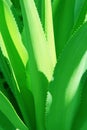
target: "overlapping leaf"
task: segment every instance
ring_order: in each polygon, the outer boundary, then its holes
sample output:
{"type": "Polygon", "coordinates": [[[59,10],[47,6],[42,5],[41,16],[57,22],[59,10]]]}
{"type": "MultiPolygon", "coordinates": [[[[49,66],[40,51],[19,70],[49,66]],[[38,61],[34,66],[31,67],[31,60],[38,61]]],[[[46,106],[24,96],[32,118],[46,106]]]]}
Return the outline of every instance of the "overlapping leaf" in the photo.
{"type": "Polygon", "coordinates": [[[48,83],[47,80],[43,74],[44,70],[47,77],[49,80],[49,76],[52,76],[50,72],[50,63],[50,59],[48,59],[49,55],[49,51],[47,51],[47,48],[45,36],[43,32],[42,28],[37,11],[33,0],[31,1],[33,2],[26,0],[28,1],[24,1],[20,0],[21,5],[24,18],[25,33],[27,41],[27,48],[29,55],[29,60],[26,68],[27,78],[28,86],[31,92],[33,93],[35,106],[36,124],[36,129],[41,130],[41,129],[44,130],[45,128],[45,109],[46,95],[48,83]],[[41,72],[37,71],[40,70],[41,72]],[[34,16],[33,14],[34,11],[34,16]],[[48,68],[49,70],[47,70],[48,68]]]}
{"type": "Polygon", "coordinates": [[[74,14],[74,29],[72,30],[76,30],[80,25],[82,25],[85,19],[85,18],[87,11],[87,1],[85,0],[82,1],[76,0],[75,7],[74,11],[75,9],[74,14]]]}
{"type": "Polygon", "coordinates": [[[22,117],[23,120],[22,114],[21,116],[21,113],[22,111],[23,113],[23,108],[22,104],[21,104],[23,99],[21,99],[19,89],[19,87],[15,80],[11,66],[7,58],[5,57],[7,53],[5,55],[5,50],[3,50],[3,54],[1,50],[0,49],[0,69],[3,76],[1,79],[0,89],[11,102],[12,104],[13,105],[20,116],[21,117],[22,117]],[[21,110],[21,112],[19,111],[21,110]]]}
{"type": "Polygon", "coordinates": [[[47,43],[49,47],[50,54],[53,66],[54,68],[57,61],[56,58],[55,44],[54,37],[53,25],[53,21],[52,12],[51,0],[46,0],[44,1],[45,5],[45,19],[44,17],[45,21],[44,19],[45,23],[45,31],[46,35],[47,43]]]}
{"type": "MultiPolygon", "coordinates": [[[[32,46],[32,47],[34,54],[38,69],[45,74],[49,81],[51,80],[52,75],[54,67],[51,60],[49,49],[45,36],[44,32],[43,31],[41,23],[39,18],[38,13],[36,9],[34,1],[32,0],[32,2],[28,1],[24,2],[25,3],[21,4],[25,6],[24,9],[22,5],[22,7],[23,15],[25,24],[26,32],[27,37],[30,37],[27,39],[28,43],[27,45],[28,47],[30,43],[32,46]],[[23,10],[25,10],[25,14],[24,12],[23,10]]],[[[29,54],[31,50],[28,48],[29,54]]]]}
{"type": "Polygon", "coordinates": [[[0,130],[7,130],[7,128],[10,130],[14,130],[15,128],[5,115],[0,111],[0,130]]]}
{"type": "Polygon", "coordinates": [[[50,89],[52,96],[52,105],[47,117],[47,129],[50,130],[56,129],[69,130],[71,127],[72,121],[79,104],[80,103],[81,87],[79,87],[81,78],[87,68],[87,42],[86,44],[87,38],[87,32],[86,34],[87,28],[87,23],[86,23],[78,30],[68,43],[68,44],[65,48],[57,65],[55,71],[54,76],[54,80],[51,84],[50,89]],[[55,119],[55,120],[52,119],[56,118],[55,119]]]}
{"type": "Polygon", "coordinates": [[[87,90],[87,71],[86,71],[83,76],[81,81],[80,82],[82,83],[80,83],[82,87],[81,98],[79,107],[75,115],[72,125],[72,130],[75,129],[73,130],[77,130],[81,129],[82,130],[86,130],[87,128],[87,110],[86,112],[87,108],[87,92],[86,94],[87,90]]]}
{"type": "Polygon", "coordinates": [[[72,29],[74,24],[74,14],[75,0],[54,0],[53,3],[53,13],[54,29],[55,43],[56,47],[57,57],[58,59],[58,57],[65,45],[71,34],[72,29]]]}
{"type": "Polygon", "coordinates": [[[7,130],[6,127],[10,130],[15,129],[26,130],[31,128],[33,130],[46,130],[60,129],[60,130],[69,130],[72,129],[79,130],[86,130],[87,127],[87,113],[86,112],[87,107],[86,84],[87,83],[87,73],[85,72],[87,70],[87,23],[83,24],[87,8],[87,0],[80,1],[79,0],[0,0],[0,68],[4,75],[10,90],[8,91],[4,89],[4,85],[0,79],[0,130],[4,129],[7,130]],[[51,81],[56,61],[55,45],[56,45],[57,56],[59,58],[60,53],[62,52],[60,59],[59,59],[54,73],[53,81],[50,84],[48,92],[48,81],[51,81]],[[22,22],[25,25],[21,27],[19,24],[21,20],[18,20],[18,17],[23,16],[22,22]],[[10,96],[14,97],[14,100],[17,101],[16,104],[12,101],[13,99],[10,99],[10,96]],[[52,8],[51,8],[51,2],[53,7],[53,18],[52,18],[52,8]],[[77,30],[77,32],[71,37],[72,33],[77,30]],[[18,24],[20,30],[22,31],[19,32],[17,25],[18,24]],[[4,126],[3,121],[5,120],[6,126],[4,126]],[[22,121],[24,121],[28,128],[24,124],[22,121]],[[53,30],[53,22],[54,22],[54,30],[53,30]],[[22,40],[20,32],[22,32],[22,40]],[[22,10],[22,16],[21,16],[21,10],[22,10]],[[54,36],[55,36],[55,42],[54,42],[54,36]],[[46,103],[46,98],[47,98],[47,103],[46,103]],[[82,26],[78,29],[79,26],[82,26]],[[69,38],[71,39],[68,41],[69,38]],[[65,50],[62,52],[63,49],[65,50]],[[20,118],[18,117],[19,114],[20,118]]]}
{"type": "Polygon", "coordinates": [[[0,30],[1,34],[0,36],[2,37],[3,41],[1,44],[1,48],[3,48],[3,43],[4,45],[8,55],[9,59],[8,59],[12,68],[15,81],[16,87],[18,86],[19,88],[19,92],[21,92],[21,94],[15,96],[19,96],[16,98],[18,99],[18,103],[22,105],[21,106],[20,108],[24,117],[25,121],[29,127],[30,122],[29,121],[28,113],[27,109],[29,108],[28,102],[26,102],[26,98],[27,99],[30,97],[25,93],[28,92],[26,84],[26,79],[25,68],[27,61],[28,57],[27,52],[24,47],[22,42],[21,37],[19,32],[15,21],[9,6],[7,2],[4,0],[0,0],[0,18],[1,16],[0,25],[0,30]],[[24,105],[27,105],[25,108],[24,105]],[[11,30],[13,29],[14,31],[11,30]],[[22,101],[21,99],[22,97],[22,101]]]}
{"type": "MultiPolygon", "coordinates": [[[[0,90],[0,112],[2,112],[13,125],[14,128],[23,129],[24,130],[28,130],[28,129],[23,123],[17,115],[12,106],[5,96],[4,96],[2,92],[0,90]]],[[[4,120],[3,121],[4,123],[4,120]]],[[[9,127],[10,127],[10,126],[9,125],[9,127]]]]}

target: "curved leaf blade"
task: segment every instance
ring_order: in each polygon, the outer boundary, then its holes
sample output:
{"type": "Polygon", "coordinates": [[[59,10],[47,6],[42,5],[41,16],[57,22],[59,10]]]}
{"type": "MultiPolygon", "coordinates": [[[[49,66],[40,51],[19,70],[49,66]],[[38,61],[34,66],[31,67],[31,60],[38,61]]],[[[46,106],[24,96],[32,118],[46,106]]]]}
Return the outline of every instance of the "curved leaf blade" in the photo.
{"type": "MultiPolygon", "coordinates": [[[[20,107],[20,109],[23,115],[23,117],[28,127],[30,127],[29,114],[28,108],[30,107],[28,101],[27,103],[26,98],[29,99],[29,96],[25,94],[29,92],[28,88],[27,90],[26,80],[26,76],[25,67],[28,59],[28,55],[26,49],[25,49],[23,44],[21,38],[20,34],[17,28],[17,26],[11,11],[9,6],[7,2],[4,0],[0,0],[0,18],[3,20],[0,20],[0,30],[3,41],[0,45],[1,45],[1,48],[3,48],[2,44],[3,45],[4,43],[4,46],[8,55],[8,57],[7,57],[9,62],[10,62],[11,67],[14,78],[12,81],[14,85],[15,83],[15,89],[19,88],[19,92],[15,91],[17,92],[16,94],[16,98],[20,107]],[[14,29],[14,31],[11,30],[14,29]]],[[[3,52],[3,49],[2,50],[3,52]]]]}
{"type": "Polygon", "coordinates": [[[48,130],[57,129],[67,130],[70,129],[72,123],[73,117],[75,114],[76,110],[78,107],[80,100],[80,95],[81,89],[79,88],[80,80],[87,68],[87,47],[87,42],[86,44],[87,38],[87,23],[86,23],[77,31],[68,43],[64,50],[58,63],[57,64],[54,75],[54,80],[51,84],[50,89],[52,95],[52,99],[53,101],[50,109],[47,116],[47,128],[48,130]],[[56,118],[55,119],[55,120],[52,119],[56,118]],[[73,116],[72,114],[73,112],[73,116]]]}
{"type": "Polygon", "coordinates": [[[75,0],[55,0],[53,3],[53,4],[57,2],[58,2],[57,6],[54,12],[54,7],[56,6],[53,6],[53,17],[54,29],[55,45],[56,47],[57,59],[63,49],[68,39],[70,38],[74,23],[74,14],[75,0]]]}
{"type": "Polygon", "coordinates": [[[14,126],[16,128],[27,130],[29,129],[23,124],[23,123],[17,115],[12,106],[8,100],[3,94],[0,90],[0,110],[9,120],[14,126]]]}
{"type": "Polygon", "coordinates": [[[50,54],[53,66],[54,67],[55,67],[57,60],[56,61],[56,56],[55,43],[54,37],[53,24],[52,11],[52,9],[51,0],[45,0],[45,30],[47,42],[49,49],[50,54]]]}
{"type": "Polygon", "coordinates": [[[72,130],[74,129],[75,130],[80,130],[78,129],[85,130],[86,130],[87,126],[87,93],[86,95],[87,89],[87,71],[86,71],[82,78],[81,83],[82,87],[81,96],[79,107],[75,115],[72,126],[72,130]]]}
{"type": "Polygon", "coordinates": [[[31,57],[31,50],[33,51],[37,66],[39,70],[39,71],[43,72],[48,79],[50,81],[52,77],[53,69],[54,69],[51,59],[49,51],[49,49],[46,39],[42,26],[40,20],[37,10],[35,5],[34,0],[30,1],[26,0],[27,1],[20,0],[22,11],[24,19],[24,24],[26,32],[27,39],[27,43],[26,43],[28,47],[29,56],[31,57]],[[32,45],[29,45],[30,44],[32,45]],[[29,47],[30,46],[32,47],[29,47]]]}
{"type": "Polygon", "coordinates": [[[74,5],[76,5],[75,9],[76,7],[74,15],[75,16],[74,19],[74,25],[73,30],[74,32],[77,28],[78,30],[78,26],[79,28],[85,21],[85,16],[87,12],[87,1],[86,0],[80,1],[77,0],[76,4],[74,5]]]}

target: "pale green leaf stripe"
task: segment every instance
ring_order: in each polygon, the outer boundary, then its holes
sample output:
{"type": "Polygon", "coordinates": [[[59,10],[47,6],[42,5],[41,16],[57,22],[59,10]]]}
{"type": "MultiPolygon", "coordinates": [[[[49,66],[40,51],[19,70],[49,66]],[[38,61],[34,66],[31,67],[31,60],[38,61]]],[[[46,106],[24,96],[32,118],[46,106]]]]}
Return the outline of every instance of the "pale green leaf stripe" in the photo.
{"type": "MultiPolygon", "coordinates": [[[[10,30],[11,32],[15,32],[11,30],[12,29],[18,31],[15,29],[17,29],[15,25],[14,27],[14,22],[16,26],[15,20],[12,18],[14,17],[8,17],[8,19],[6,22],[6,19],[4,19],[8,16],[10,16],[10,13],[12,12],[9,12],[10,10],[6,2],[4,0],[4,2],[1,0],[0,1],[0,13],[1,11],[0,15],[2,20],[0,22],[0,29],[1,33],[0,34],[1,38],[1,42],[3,43],[0,44],[3,52],[6,48],[5,55],[7,55],[8,53],[7,59],[9,55],[9,59],[13,69],[15,75],[17,79],[15,79],[19,82],[17,83],[21,85],[18,86],[23,86],[23,81],[21,81],[20,76],[24,76],[21,78],[25,79],[25,71],[24,66],[25,63],[26,65],[27,60],[26,58],[27,54],[25,53],[24,55],[20,55],[23,56],[24,59],[25,57],[25,61],[22,61],[20,56],[19,53],[18,55],[18,50],[20,49],[20,51],[23,45],[23,43],[20,44],[20,42],[18,42],[16,38],[17,34],[16,31],[14,35],[14,36],[16,40],[14,42],[13,38],[14,40],[13,36],[9,33],[9,29],[8,29],[10,25],[11,22],[12,24],[13,22],[13,27],[12,25],[10,30]],[[4,12],[6,8],[7,10],[4,15],[4,12]],[[7,23],[8,23],[9,25],[7,27],[7,23]],[[19,46],[19,49],[17,47],[19,46]],[[9,23],[8,22],[7,21],[9,21],[9,23]],[[6,52],[7,50],[7,54],[6,52]],[[24,62],[25,62],[24,64],[23,63],[24,62]],[[20,71],[19,69],[20,67],[20,71]],[[12,39],[11,37],[12,36],[12,39]]],[[[17,38],[20,39],[20,38],[21,37],[17,38]]],[[[22,51],[24,51],[23,49],[22,51]]]]}
{"type": "Polygon", "coordinates": [[[15,20],[20,33],[22,33],[23,29],[23,20],[21,19],[22,17],[21,10],[19,2],[19,0],[8,0],[5,2],[8,2],[8,6],[9,6],[11,10],[15,20]]]}
{"type": "Polygon", "coordinates": [[[73,73],[68,85],[66,89],[65,97],[66,111],[64,115],[65,116],[67,117],[65,118],[64,116],[65,121],[66,119],[65,123],[65,124],[68,123],[68,125],[65,125],[66,130],[69,130],[70,129],[72,125],[72,120],[73,122],[75,114],[77,111],[78,106],[80,103],[81,99],[82,87],[84,86],[81,86],[81,82],[80,82],[83,75],[87,69],[87,50],[84,54],[84,55],[81,60],[78,66],[73,73]]]}
{"type": "Polygon", "coordinates": [[[77,111],[73,120],[72,127],[71,129],[74,130],[81,130],[79,129],[84,130],[86,130],[85,126],[86,128],[87,126],[87,70],[82,77],[81,81],[80,82],[82,83],[80,83],[82,87],[81,94],[81,98],[79,107],[77,111]]]}
{"type": "Polygon", "coordinates": [[[25,66],[26,64],[26,63],[28,59],[27,51],[25,49],[22,42],[20,32],[19,34],[18,28],[16,24],[15,20],[13,16],[9,6],[5,1],[6,0],[3,0],[3,2],[5,17],[6,23],[11,37],[13,41],[14,45],[16,48],[21,58],[23,63],[24,63],[25,66]]]}
{"type": "MultiPolygon", "coordinates": [[[[32,44],[33,41],[30,39],[33,38],[34,38],[34,37],[35,36],[36,41],[34,41],[35,43],[33,44],[38,45],[40,41],[41,43],[40,38],[37,44],[38,36],[37,37],[37,39],[35,35],[37,35],[39,35],[37,31],[39,30],[40,32],[39,27],[37,28],[34,14],[33,14],[35,10],[37,11],[35,7],[34,1],[30,2],[31,1],[24,1],[20,0],[21,5],[23,14],[25,30],[24,29],[27,41],[27,45],[26,46],[29,53],[29,61],[26,68],[27,78],[28,86],[34,97],[35,111],[36,124],[35,124],[37,128],[36,129],[40,130],[44,130],[45,128],[45,107],[46,95],[48,84],[47,80],[43,74],[38,71],[36,63],[34,58],[35,58],[34,56],[32,44]],[[31,33],[33,29],[34,32],[34,29],[36,33],[33,33],[35,34],[30,35],[30,31],[31,33]],[[26,7],[28,5],[29,7],[30,5],[30,8],[26,7]],[[30,19],[26,19],[26,15],[28,18],[30,19]],[[33,35],[34,36],[33,37],[31,36],[33,35]],[[32,5],[33,2],[33,7],[32,5]],[[26,6],[25,6],[23,5],[27,5],[26,6]],[[26,14],[27,12],[27,16],[26,14]]],[[[40,49],[41,49],[43,48],[39,48],[41,47],[41,44],[40,47],[39,46],[35,46],[40,49]]],[[[43,58],[41,64],[43,65],[43,58]]],[[[37,19],[38,15],[38,13],[36,16],[37,19]]],[[[48,55],[46,56],[45,54],[46,57],[44,57],[45,59],[48,55]]],[[[40,24],[40,28],[42,28],[41,26],[40,24]]],[[[45,48],[43,47],[44,50],[45,48]]],[[[45,65],[44,67],[46,67],[45,65]]],[[[42,39],[42,36],[41,37],[42,39]]]]}
{"type": "MultiPolygon", "coordinates": [[[[10,88],[13,93],[14,96],[18,104],[24,119],[27,125],[27,127],[28,125],[30,129],[30,120],[29,109],[29,105],[30,105],[26,100],[26,99],[30,100],[30,94],[28,89],[26,89],[26,84],[24,81],[25,85],[23,91],[20,86],[19,88],[19,85],[17,81],[11,66],[7,58],[6,60],[5,57],[4,58],[1,49],[0,51],[0,66],[3,73],[7,82],[8,82],[10,88]],[[21,94],[20,92],[21,90],[21,94]],[[27,114],[26,112],[27,110],[27,114]]],[[[23,76],[22,77],[23,79],[23,76]]]]}
{"type": "Polygon", "coordinates": [[[57,62],[56,59],[56,53],[55,48],[54,35],[53,26],[52,13],[51,0],[45,0],[45,30],[47,41],[47,45],[48,43],[51,58],[53,66],[54,68],[56,63],[57,62]]]}
{"type": "MultiPolygon", "coordinates": [[[[10,60],[5,46],[1,32],[0,33],[0,50],[1,48],[0,53],[0,58],[1,64],[0,64],[2,67],[4,72],[5,70],[8,74],[9,75],[10,73],[10,76],[7,76],[7,80],[8,78],[8,77],[12,76],[11,73],[12,73],[14,77],[16,83],[17,83],[15,75],[11,65],[11,61],[10,60]],[[6,68],[6,61],[5,63],[3,58],[7,58],[5,59],[8,61],[8,65],[6,68]],[[9,68],[8,69],[8,67],[9,67],[9,68]],[[7,70],[8,70],[8,71],[7,72],[7,70]],[[12,71],[13,72],[11,72],[11,71],[12,71]]],[[[20,92],[20,89],[18,85],[16,85],[18,91],[20,92]]],[[[11,88],[13,91],[14,89],[15,88],[11,88]]],[[[9,79],[8,82],[10,83],[9,79]]],[[[12,92],[16,93],[14,91],[12,92]]],[[[10,77],[10,79],[11,79],[11,78],[10,77]]]]}
{"type": "Polygon", "coordinates": [[[9,59],[6,49],[2,36],[2,35],[0,31],[0,47],[2,51],[4,56],[8,59],[9,59]]]}
{"type": "Polygon", "coordinates": [[[50,86],[50,90],[52,95],[52,101],[53,99],[52,105],[47,117],[47,129],[49,130],[58,129],[65,130],[69,130],[71,126],[73,118],[73,117],[75,114],[77,108],[80,101],[80,96],[81,88],[79,88],[80,81],[82,76],[87,68],[87,35],[86,30],[87,32],[87,23],[86,23],[77,31],[68,43],[64,50],[58,63],[57,64],[54,75],[54,80],[51,84],[50,86]],[[54,119],[56,120],[53,120],[54,119]]]}
{"type": "Polygon", "coordinates": [[[21,130],[21,129],[24,130],[28,130],[28,129],[20,119],[16,113],[10,102],[8,100],[3,94],[0,90],[0,110],[9,120],[15,127],[16,128],[20,129],[21,130]]]}
{"type": "Polygon", "coordinates": [[[27,32],[29,33],[30,37],[30,41],[28,41],[28,44],[33,44],[32,45],[33,49],[37,65],[39,70],[45,74],[49,81],[51,80],[53,71],[54,68],[50,59],[51,59],[49,51],[49,48],[44,34],[41,23],[39,17],[38,13],[35,6],[34,0],[28,1],[30,0],[22,1],[24,0],[20,0],[21,5],[23,14],[24,14],[24,19],[26,19],[26,21],[24,22],[26,22],[25,26],[27,26],[27,32]],[[30,42],[31,40],[31,43],[30,42]]]}
{"type": "Polygon", "coordinates": [[[20,41],[15,38],[21,39],[19,38],[21,37],[16,37],[17,35],[19,36],[17,32],[18,29],[17,28],[15,20],[13,17],[8,17],[10,16],[12,15],[8,5],[5,1],[0,0],[0,18],[3,20],[0,20],[0,31],[4,42],[2,42],[2,44],[4,43],[6,50],[8,54],[11,65],[13,72],[15,80],[16,81],[14,81],[16,85],[18,85],[19,88],[21,93],[20,95],[16,95],[16,96],[20,96],[20,100],[17,100],[22,107],[20,107],[22,113],[25,121],[28,126],[30,127],[30,122],[29,120],[27,108],[29,108],[29,105],[27,101],[26,103],[26,97],[29,98],[29,95],[25,95],[27,94],[25,92],[27,91],[26,80],[25,66],[27,61],[28,56],[26,51],[27,50],[23,49],[22,49],[22,51],[24,51],[24,55],[20,55],[23,53],[21,52],[17,52],[21,49],[23,45],[23,48],[24,48],[23,44],[22,41],[20,45],[20,41]],[[13,34],[13,33],[11,34],[9,33],[13,32],[15,31],[14,37],[13,34]],[[24,102],[26,106],[25,108],[24,106],[24,102]],[[9,31],[9,27],[11,27],[11,28],[9,31]],[[10,19],[6,19],[7,17],[10,19]],[[12,28],[14,31],[11,30],[12,28]],[[7,22],[8,23],[8,27],[7,24],[7,22]],[[17,46],[16,48],[16,43],[17,45],[17,46]],[[13,22],[13,27],[12,25],[13,22]],[[10,25],[11,22],[11,26],[10,25]],[[11,32],[9,32],[10,30],[11,32]],[[17,43],[15,42],[19,42],[17,43]],[[24,62],[23,60],[24,58],[24,62]],[[9,21],[9,24],[8,22],[9,21]]]}
{"type": "Polygon", "coordinates": [[[0,71],[3,73],[4,79],[1,78],[0,81],[0,90],[4,93],[6,97],[13,99],[14,99],[12,93],[11,94],[11,90],[16,98],[16,96],[15,95],[20,92],[18,90],[16,85],[16,88],[14,88],[14,87],[11,81],[12,81],[12,74],[9,62],[6,57],[4,57],[1,51],[1,48],[0,50],[0,71]],[[4,86],[4,82],[7,82],[10,88],[9,90],[9,88],[5,89],[4,86]],[[17,91],[16,92],[16,90],[17,90],[17,91]],[[12,96],[12,97],[11,98],[11,96],[12,96]]]}
{"type": "Polygon", "coordinates": [[[51,57],[50,61],[51,59],[52,62],[54,68],[57,61],[56,60],[56,55],[55,46],[54,37],[53,24],[52,13],[51,0],[43,0],[45,1],[41,0],[43,1],[35,0],[36,6],[37,6],[41,21],[42,24],[45,31],[45,32],[46,37],[48,46],[49,48],[49,52],[51,57]]]}

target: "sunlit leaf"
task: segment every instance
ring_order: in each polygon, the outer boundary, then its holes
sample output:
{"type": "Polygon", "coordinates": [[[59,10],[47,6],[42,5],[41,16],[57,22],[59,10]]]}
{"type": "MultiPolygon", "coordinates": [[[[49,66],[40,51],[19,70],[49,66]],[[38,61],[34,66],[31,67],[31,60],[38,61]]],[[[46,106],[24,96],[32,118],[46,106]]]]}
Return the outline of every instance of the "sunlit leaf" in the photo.
{"type": "Polygon", "coordinates": [[[78,30],[68,43],[64,50],[58,63],[57,64],[54,75],[54,80],[51,84],[50,86],[50,90],[52,95],[52,104],[47,116],[47,128],[48,130],[55,129],[69,130],[71,127],[73,118],[78,107],[80,101],[81,89],[79,86],[82,75],[84,74],[87,68],[87,47],[86,40],[87,42],[87,32],[86,34],[87,28],[87,23],[86,23],[78,30]],[[53,120],[54,119],[56,120],[53,120]]]}

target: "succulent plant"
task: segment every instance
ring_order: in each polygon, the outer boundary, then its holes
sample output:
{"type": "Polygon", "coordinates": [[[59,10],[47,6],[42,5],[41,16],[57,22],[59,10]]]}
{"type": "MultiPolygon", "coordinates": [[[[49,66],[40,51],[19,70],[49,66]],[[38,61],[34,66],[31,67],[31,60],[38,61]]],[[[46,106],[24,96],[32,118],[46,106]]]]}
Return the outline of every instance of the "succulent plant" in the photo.
{"type": "Polygon", "coordinates": [[[30,0],[0,0],[0,130],[87,130],[87,16],[87,0],[30,0]]]}

